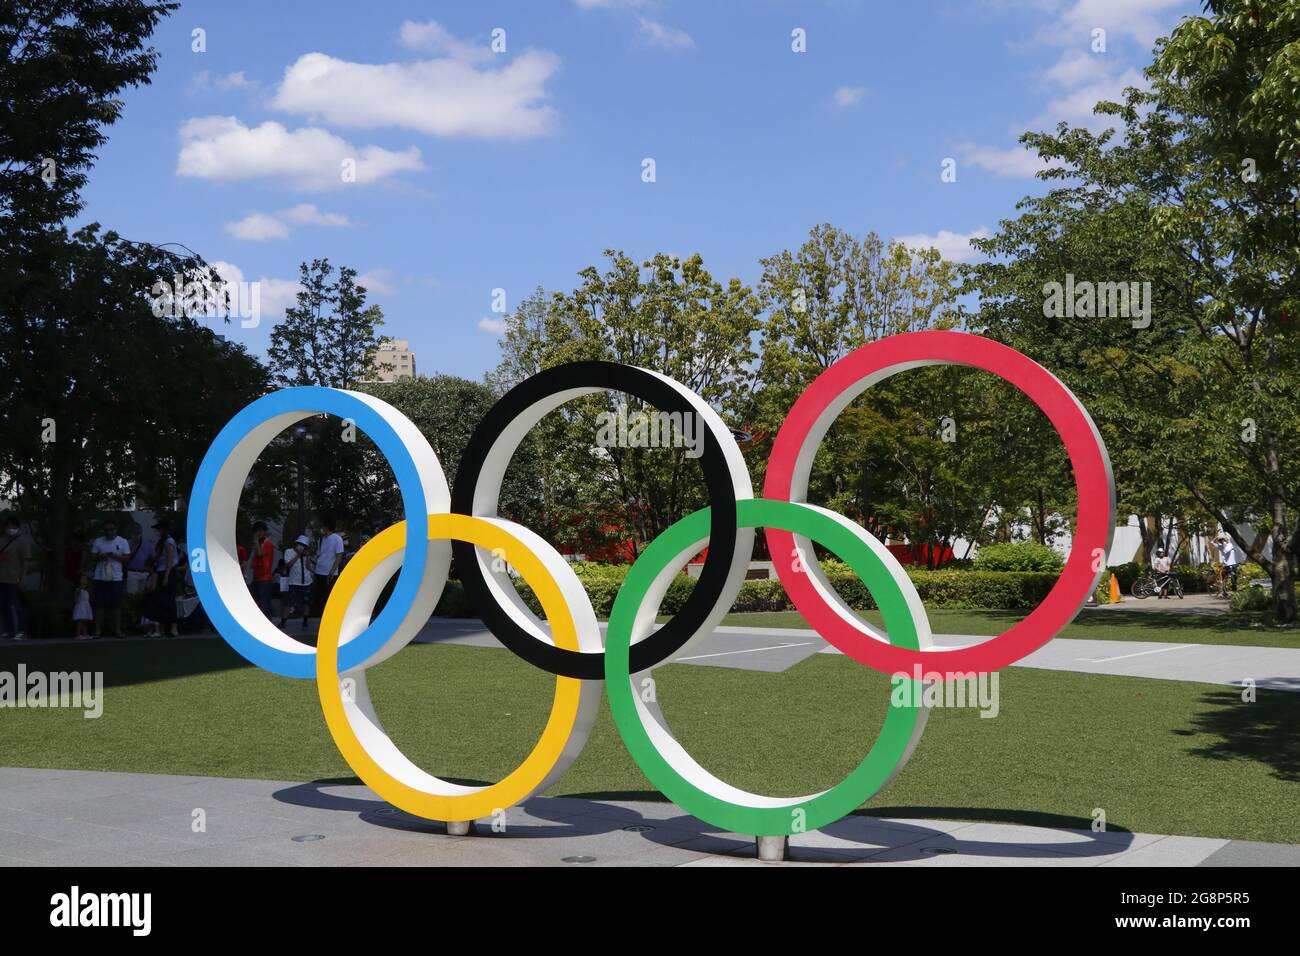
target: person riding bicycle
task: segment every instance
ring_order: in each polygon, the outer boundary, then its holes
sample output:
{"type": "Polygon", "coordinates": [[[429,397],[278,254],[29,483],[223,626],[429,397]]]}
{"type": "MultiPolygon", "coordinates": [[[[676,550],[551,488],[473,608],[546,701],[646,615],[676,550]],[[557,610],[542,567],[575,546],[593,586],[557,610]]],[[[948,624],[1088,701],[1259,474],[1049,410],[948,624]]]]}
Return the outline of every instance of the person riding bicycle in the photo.
{"type": "Polygon", "coordinates": [[[1158,599],[1165,599],[1173,578],[1172,571],[1172,563],[1165,548],[1159,548],[1156,553],[1156,557],[1152,564],[1159,590],[1158,599]]]}

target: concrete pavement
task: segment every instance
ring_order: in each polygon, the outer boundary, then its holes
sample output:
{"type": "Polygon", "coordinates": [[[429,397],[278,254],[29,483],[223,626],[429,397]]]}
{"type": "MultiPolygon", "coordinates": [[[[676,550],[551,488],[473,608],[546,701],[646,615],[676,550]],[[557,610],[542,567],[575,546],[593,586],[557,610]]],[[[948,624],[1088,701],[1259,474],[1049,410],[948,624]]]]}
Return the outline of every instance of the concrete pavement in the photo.
{"type": "MultiPolygon", "coordinates": [[[[34,769],[0,769],[0,866],[124,866],[247,865],[270,866],[400,865],[407,866],[766,866],[755,859],[754,838],[717,831],[665,802],[539,797],[504,814],[504,830],[493,830],[493,821],[480,821],[471,837],[448,837],[443,826],[396,811],[360,785],[34,769]]],[[[854,815],[824,829],[792,837],[790,865],[941,866],[1300,866],[1300,846],[1152,834],[1051,828],[999,823],[888,818],[854,815]]]]}
{"type": "MultiPolygon", "coordinates": [[[[1281,648],[1057,638],[1012,666],[1240,686],[1248,678],[1259,688],[1300,691],[1300,648],[1281,648]]],[[[677,660],[681,663],[780,673],[816,653],[842,653],[813,630],[722,626],[677,660]]],[[[480,621],[433,618],[416,639],[421,642],[460,644],[485,647],[502,646],[480,621]]],[[[988,637],[969,635],[934,635],[935,647],[956,648],[986,641],[988,637]]]]}

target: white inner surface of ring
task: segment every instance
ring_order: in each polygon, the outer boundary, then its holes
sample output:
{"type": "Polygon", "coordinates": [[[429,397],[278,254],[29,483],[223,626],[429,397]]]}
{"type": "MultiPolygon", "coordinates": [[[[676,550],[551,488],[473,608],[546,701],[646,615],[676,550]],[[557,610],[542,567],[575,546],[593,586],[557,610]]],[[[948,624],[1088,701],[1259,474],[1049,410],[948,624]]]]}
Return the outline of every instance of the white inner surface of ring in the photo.
{"type": "MultiPolygon", "coordinates": [[[[535,403],[518,415],[497,438],[485,459],[474,494],[473,513],[479,516],[496,516],[505,472],[513,455],[526,435],[546,414],[575,398],[607,390],[599,387],[582,387],[558,392],[535,403]]],[[[481,546],[476,553],[484,581],[497,603],[516,625],[536,639],[549,644],[554,644],[547,625],[523,602],[506,567],[481,546]]],[[[666,383],[689,401],[694,412],[709,429],[722,451],[737,500],[753,497],[752,483],[740,449],[720,416],[697,394],[669,377],[644,369],[666,383]]],[[[716,626],[730,609],[744,581],[753,547],[754,532],[753,528],[741,528],[737,532],[735,549],[722,592],[712,611],[693,636],[678,649],[670,660],[685,653],[716,626]]],[[[509,524],[510,533],[521,535],[521,526],[509,524]]],[[[634,637],[634,643],[649,635],[648,631],[634,637]]]]}
{"type": "MultiPolygon", "coordinates": [[[[239,564],[236,537],[236,519],[239,502],[252,467],[267,445],[283,430],[303,420],[321,414],[313,409],[282,413],[251,429],[233,448],[214,479],[203,543],[189,542],[191,549],[201,544],[207,547],[207,561],[213,583],[235,621],[259,642],[279,650],[302,655],[315,654],[315,649],[286,635],[268,619],[254,601],[239,564]]],[[[415,465],[424,490],[426,514],[450,511],[450,492],[438,459],[419,429],[395,408],[367,394],[346,392],[370,406],[396,432],[415,465]]],[[[373,664],[390,656],[417,634],[431,615],[445,583],[450,563],[449,543],[431,541],[415,602],[387,642],[368,660],[373,664]]],[[[364,626],[342,639],[348,642],[364,630],[364,626]]]]}
{"type": "MultiPolygon", "coordinates": [[[[806,435],[797,455],[791,476],[789,499],[806,504],[809,476],[816,455],[830,427],[847,406],[869,388],[895,374],[912,369],[936,365],[961,364],[934,360],[918,360],[885,367],[862,378],[839,395],[824,409],[806,435]]],[[[795,533],[794,540],[800,559],[808,573],[809,583],[831,609],[848,624],[860,632],[884,643],[890,643],[887,633],[859,616],[835,590],[820,564],[810,540],[795,533]]],[[[794,556],[782,556],[783,561],[794,556]]]]}
{"type": "MultiPolygon", "coordinates": [[[[706,769],[676,740],[659,706],[657,692],[650,701],[643,700],[641,681],[652,673],[652,669],[631,675],[632,696],[640,720],[656,749],[678,774],[698,789],[717,799],[758,809],[793,807],[821,796],[825,791],[799,797],[772,797],[745,791],[725,782],[706,769]]],[[[881,541],[843,515],[816,506],[801,504],[834,519],[857,537],[878,556],[898,586],[915,621],[919,649],[925,650],[933,646],[930,626],[918,593],[903,567],[881,541]]],[[[637,611],[632,628],[632,639],[644,637],[655,620],[660,603],[680,567],[708,541],[705,537],[685,548],[663,567],[648,589],[637,611]]],[[[881,788],[892,780],[907,762],[921,737],[928,717],[928,708],[922,707],[906,750],[881,788]]]]}
{"type": "MultiPolygon", "coordinates": [[[[818,417],[806,435],[797,455],[790,482],[790,500],[806,503],[809,477],[814,459],[831,425],[848,405],[872,386],[900,372],[922,367],[942,365],[961,365],[987,372],[982,366],[947,360],[917,360],[885,367],[865,376],[834,399],[818,417]]],[[[829,581],[815,554],[810,541],[804,536],[794,535],[795,545],[801,552],[800,557],[809,574],[810,583],[825,602],[842,620],[859,631],[881,642],[889,643],[888,635],[859,616],[835,590],[829,581]]],[[[1107,477],[1110,516],[1104,554],[1110,554],[1115,529],[1116,494],[1111,463],[1099,430],[1084,405],[1060,379],[1043,369],[1055,381],[1064,395],[1068,396],[1089,426],[1101,454],[1107,477]]],[[[1098,585],[1106,572],[1104,555],[1089,593],[1098,585]]],[[[1086,593],[1080,601],[1080,610],[1087,599],[1086,593]]]]}
{"type": "MultiPolygon", "coordinates": [[[[340,675],[344,714],[364,749],[389,775],[413,789],[440,796],[462,796],[487,788],[457,784],[428,773],[404,755],[387,734],[373,706],[365,674],[367,664],[340,675]]],[[[581,582],[562,556],[539,538],[531,540],[521,537],[522,543],[538,557],[556,582],[574,618],[580,649],[586,651],[602,650],[595,614],[581,582]]],[[[364,631],[385,583],[403,562],[404,551],[400,548],[380,561],[358,586],[343,614],[339,645],[364,631]]],[[[580,754],[598,715],[603,689],[601,681],[582,681],[576,720],[560,759],[531,793],[542,790],[560,777],[580,754]]],[[[484,519],[517,535],[518,527],[500,519],[484,519]]],[[[449,541],[434,541],[450,554],[449,541]]],[[[408,644],[413,634],[401,646],[408,644]]]]}

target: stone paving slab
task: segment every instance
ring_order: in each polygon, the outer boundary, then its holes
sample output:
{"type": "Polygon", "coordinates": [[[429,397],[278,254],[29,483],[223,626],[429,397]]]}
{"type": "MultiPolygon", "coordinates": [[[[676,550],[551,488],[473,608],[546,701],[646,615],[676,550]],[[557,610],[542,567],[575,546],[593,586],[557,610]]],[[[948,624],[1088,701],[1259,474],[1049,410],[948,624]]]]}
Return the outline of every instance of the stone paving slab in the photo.
{"type": "Polygon", "coordinates": [[[756,861],[754,838],[716,830],[664,801],[590,800],[574,797],[539,797],[506,812],[504,832],[493,831],[493,820],[477,821],[473,836],[448,836],[444,826],[395,810],[361,785],[13,768],[0,769],[0,866],[332,866],[365,865],[422,866],[733,866],[737,865],[1068,866],[1298,865],[1300,846],[1110,831],[1106,833],[967,821],[903,819],[853,815],[822,830],[791,837],[790,860],[780,865],[756,861]],[[194,810],[203,809],[205,829],[195,832],[194,810]]]}

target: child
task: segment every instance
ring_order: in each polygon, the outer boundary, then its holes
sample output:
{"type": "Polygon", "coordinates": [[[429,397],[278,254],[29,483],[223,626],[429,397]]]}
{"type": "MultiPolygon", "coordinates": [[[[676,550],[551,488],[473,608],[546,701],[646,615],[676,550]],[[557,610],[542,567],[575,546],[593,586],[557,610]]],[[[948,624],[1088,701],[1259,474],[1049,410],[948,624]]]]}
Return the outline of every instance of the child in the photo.
{"type": "Polygon", "coordinates": [[[72,618],[75,623],[77,640],[84,640],[91,639],[88,633],[88,624],[93,618],[93,613],[90,601],[90,582],[87,575],[83,574],[79,578],[78,587],[76,591],[72,618]]]}

